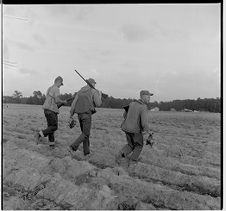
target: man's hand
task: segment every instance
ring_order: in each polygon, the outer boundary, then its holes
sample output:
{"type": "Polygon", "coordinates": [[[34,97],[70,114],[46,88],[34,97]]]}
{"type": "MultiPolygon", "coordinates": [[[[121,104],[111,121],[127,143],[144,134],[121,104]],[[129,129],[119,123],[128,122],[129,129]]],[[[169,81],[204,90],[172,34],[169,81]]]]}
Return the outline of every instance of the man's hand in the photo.
{"type": "Polygon", "coordinates": [[[58,108],[62,107],[62,106],[67,104],[67,101],[60,101],[59,103],[59,100],[56,104],[58,108]]]}

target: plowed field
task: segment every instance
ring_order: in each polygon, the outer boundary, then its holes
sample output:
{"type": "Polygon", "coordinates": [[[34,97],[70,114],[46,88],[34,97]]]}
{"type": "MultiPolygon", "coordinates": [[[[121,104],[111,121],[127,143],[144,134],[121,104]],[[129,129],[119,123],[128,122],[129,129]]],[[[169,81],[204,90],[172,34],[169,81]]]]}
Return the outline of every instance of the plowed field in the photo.
{"type": "Polygon", "coordinates": [[[123,109],[97,109],[97,113],[93,115],[93,121],[90,141],[91,149],[91,154],[89,158],[83,156],[82,144],[73,157],[68,153],[67,148],[81,132],[78,126],[72,129],[68,128],[67,121],[70,107],[61,107],[59,117],[59,128],[56,133],[56,149],[50,149],[45,138],[42,144],[36,145],[34,141],[34,131],[46,128],[46,122],[43,111],[41,106],[8,104],[3,106],[3,188],[3,209],[21,209],[97,209],[147,209],[151,210],[162,209],[220,209],[221,199],[221,165],[220,114],[201,112],[192,113],[176,112],[149,112],[149,119],[154,135],[155,143],[152,148],[148,145],[144,145],[140,162],[136,165],[132,165],[127,169],[116,165],[115,156],[126,142],[125,134],[119,129],[123,118],[123,109]]]}

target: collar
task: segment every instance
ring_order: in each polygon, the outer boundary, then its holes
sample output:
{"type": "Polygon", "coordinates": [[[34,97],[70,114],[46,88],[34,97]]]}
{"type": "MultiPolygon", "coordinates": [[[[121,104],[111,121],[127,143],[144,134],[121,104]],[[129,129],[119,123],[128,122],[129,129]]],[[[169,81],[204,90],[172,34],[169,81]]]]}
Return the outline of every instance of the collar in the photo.
{"type": "Polygon", "coordinates": [[[55,84],[53,84],[53,88],[54,87],[60,88],[55,84]]]}
{"type": "Polygon", "coordinates": [[[141,104],[146,104],[140,99],[138,100],[134,100],[137,102],[141,104]]]}

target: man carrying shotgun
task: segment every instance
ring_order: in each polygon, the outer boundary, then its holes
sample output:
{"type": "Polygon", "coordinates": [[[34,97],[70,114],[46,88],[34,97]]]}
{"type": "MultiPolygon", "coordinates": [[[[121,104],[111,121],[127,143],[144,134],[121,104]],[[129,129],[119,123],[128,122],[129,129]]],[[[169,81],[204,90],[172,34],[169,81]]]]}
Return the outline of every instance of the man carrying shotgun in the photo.
{"type": "Polygon", "coordinates": [[[49,145],[50,147],[54,147],[55,146],[55,142],[54,133],[58,128],[58,119],[59,109],[58,105],[64,105],[68,102],[65,100],[65,101],[60,99],[59,97],[60,95],[60,88],[63,84],[63,78],[59,76],[55,79],[53,86],[52,84],[52,86],[48,88],[46,95],[46,99],[43,105],[44,112],[47,122],[47,128],[38,132],[35,133],[36,144],[37,143],[38,144],[41,137],[45,137],[48,136],[49,141],[49,145]]]}
{"type": "Polygon", "coordinates": [[[96,112],[95,109],[96,106],[100,106],[102,102],[101,98],[102,94],[101,92],[95,89],[95,85],[96,83],[94,79],[90,78],[91,79],[85,80],[87,83],[87,85],[81,88],[76,95],[72,103],[70,111],[70,116],[69,123],[73,116],[76,112],[78,115],[78,119],[80,124],[81,132],[82,132],[80,136],[69,146],[69,152],[72,153],[76,151],[81,143],[83,143],[83,152],[85,156],[89,154],[90,154],[90,147],[89,149],[90,143],[89,138],[90,134],[92,118],[92,114],[96,112]]]}
{"type": "Polygon", "coordinates": [[[121,129],[125,132],[127,141],[127,143],[120,151],[116,156],[116,163],[120,164],[123,158],[126,163],[127,168],[130,163],[136,163],[142,150],[143,146],[143,142],[144,138],[146,140],[150,134],[150,130],[148,122],[148,111],[147,104],[148,104],[150,100],[150,96],[154,95],[153,94],[146,90],[142,90],[141,92],[140,90],[140,99],[134,101],[129,104],[129,106],[125,107],[125,111],[123,115],[124,119],[124,120],[121,125],[121,129]]]}

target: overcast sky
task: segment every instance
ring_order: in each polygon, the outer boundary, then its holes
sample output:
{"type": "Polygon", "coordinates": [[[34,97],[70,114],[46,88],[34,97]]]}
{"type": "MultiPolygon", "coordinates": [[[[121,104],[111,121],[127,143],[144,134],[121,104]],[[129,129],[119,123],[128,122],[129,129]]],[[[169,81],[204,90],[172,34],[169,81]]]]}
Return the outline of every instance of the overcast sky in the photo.
{"type": "Polygon", "coordinates": [[[111,96],[118,98],[138,98],[140,89],[146,89],[155,94],[150,101],[163,101],[179,99],[213,98],[220,97],[220,4],[134,4],[83,5],[63,5],[3,5],[3,95],[12,95],[15,89],[21,91],[24,96],[31,96],[34,90],[40,90],[43,94],[59,74],[64,80],[64,86],[60,89],[62,94],[78,91],[85,84],[74,71],[75,67],[86,78],[92,77],[97,81],[96,87],[111,96]]]}

